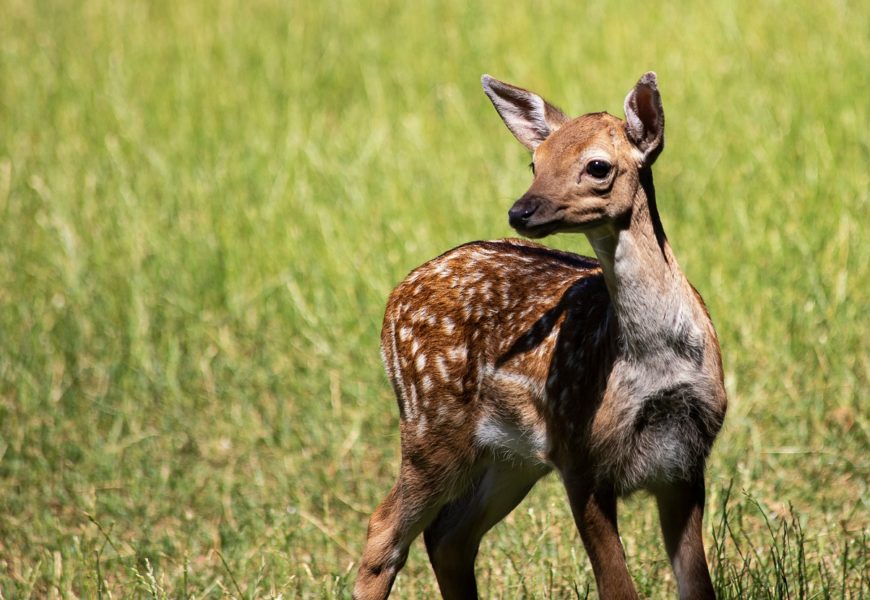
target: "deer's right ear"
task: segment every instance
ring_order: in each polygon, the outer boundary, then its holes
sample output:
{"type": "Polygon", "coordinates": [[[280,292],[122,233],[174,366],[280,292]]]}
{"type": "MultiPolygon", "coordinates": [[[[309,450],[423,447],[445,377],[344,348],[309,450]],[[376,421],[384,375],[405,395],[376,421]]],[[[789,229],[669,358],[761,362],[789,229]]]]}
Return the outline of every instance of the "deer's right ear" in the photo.
{"type": "Polygon", "coordinates": [[[508,128],[525,147],[533,151],[552,133],[569,120],[563,112],[547,102],[541,97],[527,90],[503,82],[484,74],[481,79],[484,90],[508,128]]]}

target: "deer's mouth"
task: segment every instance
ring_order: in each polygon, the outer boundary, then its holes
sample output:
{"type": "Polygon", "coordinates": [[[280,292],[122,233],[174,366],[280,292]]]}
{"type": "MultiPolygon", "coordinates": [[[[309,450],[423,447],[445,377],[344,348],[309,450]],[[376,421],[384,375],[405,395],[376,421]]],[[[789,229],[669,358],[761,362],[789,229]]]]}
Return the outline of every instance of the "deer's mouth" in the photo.
{"type": "Polygon", "coordinates": [[[560,230],[560,222],[554,221],[544,223],[534,224],[514,225],[514,229],[521,235],[528,238],[535,239],[545,237],[560,230]]]}
{"type": "Polygon", "coordinates": [[[604,223],[606,219],[603,215],[599,215],[581,220],[566,219],[564,214],[561,211],[547,220],[542,219],[536,222],[534,219],[520,223],[512,224],[513,228],[521,235],[533,239],[541,238],[556,233],[585,233],[598,227],[604,223]]]}

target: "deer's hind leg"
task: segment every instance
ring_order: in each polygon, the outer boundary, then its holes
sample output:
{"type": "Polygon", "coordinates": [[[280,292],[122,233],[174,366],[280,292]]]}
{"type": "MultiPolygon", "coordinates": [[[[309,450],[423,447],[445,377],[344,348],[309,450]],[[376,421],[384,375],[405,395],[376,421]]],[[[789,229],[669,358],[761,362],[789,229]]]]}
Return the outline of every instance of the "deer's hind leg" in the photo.
{"type": "Polygon", "coordinates": [[[446,499],[445,486],[436,484],[417,468],[404,461],[399,479],[383,501],[376,508],[369,521],[366,545],[361,559],[352,597],[357,600],[383,599],[388,596],[396,576],[404,565],[408,555],[409,546],[435,516],[446,499]]]}
{"type": "Polygon", "coordinates": [[[422,422],[412,417],[402,421],[402,462],[398,480],[387,496],[375,510],[369,521],[367,540],[360,564],[353,595],[358,600],[381,599],[387,597],[397,574],[407,559],[409,546],[437,515],[441,507],[460,494],[473,478],[478,456],[470,442],[466,440],[467,430],[450,426],[446,423],[430,423],[427,429],[422,426],[422,422]]]}
{"type": "Polygon", "coordinates": [[[445,505],[425,531],[424,536],[427,549],[442,595],[445,599],[466,598],[477,598],[474,564],[480,542],[484,534],[514,509],[534,485],[550,469],[539,464],[523,468],[515,463],[496,462],[489,465],[483,473],[471,483],[463,494],[445,505]]]}

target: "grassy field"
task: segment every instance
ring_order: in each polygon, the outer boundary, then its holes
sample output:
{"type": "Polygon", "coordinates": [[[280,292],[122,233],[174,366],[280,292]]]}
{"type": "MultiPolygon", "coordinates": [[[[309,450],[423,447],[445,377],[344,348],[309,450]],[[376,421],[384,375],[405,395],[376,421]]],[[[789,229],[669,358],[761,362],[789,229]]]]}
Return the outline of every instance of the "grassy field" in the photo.
{"type": "MultiPolygon", "coordinates": [[[[870,255],[870,146],[867,99],[870,57],[870,8],[859,1],[719,1],[682,9],[649,2],[548,3],[219,1],[0,0],[0,598],[88,598],[349,597],[368,514],[393,483],[398,464],[397,409],[379,361],[378,336],[386,295],[410,269],[460,242],[511,235],[505,211],[529,184],[528,156],[505,129],[478,86],[482,72],[537,90],[573,114],[603,109],[622,116],[622,97],[645,70],[657,70],[668,120],[668,145],[656,168],[659,209],[681,264],[707,301],[721,338],[731,408],[711,460],[706,538],[716,586],[723,598],[870,598],[870,255]]],[[[550,476],[485,540],[477,563],[481,590],[489,598],[595,597],[594,581],[558,480],[550,476]]],[[[639,494],[623,503],[621,526],[633,576],[643,597],[675,594],[651,501],[639,494]]],[[[430,598],[437,588],[420,541],[395,585],[398,598],[430,598]]],[[[585,237],[561,236],[547,243],[588,254],[585,237]]]]}

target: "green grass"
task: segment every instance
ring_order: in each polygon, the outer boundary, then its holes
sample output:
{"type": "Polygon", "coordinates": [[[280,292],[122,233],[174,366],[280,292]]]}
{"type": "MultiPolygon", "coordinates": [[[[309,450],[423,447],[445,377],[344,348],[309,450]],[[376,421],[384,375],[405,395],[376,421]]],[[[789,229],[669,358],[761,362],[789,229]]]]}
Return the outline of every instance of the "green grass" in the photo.
{"type": "MultiPolygon", "coordinates": [[[[683,9],[651,2],[539,3],[218,1],[0,0],[0,565],[1,597],[348,597],[369,512],[393,484],[398,458],[397,409],[379,362],[378,333],[386,295],[411,268],[462,241],[511,235],[504,212],[529,184],[528,157],[507,132],[478,86],[482,72],[537,90],[572,113],[605,109],[621,116],[623,96],[644,70],[657,70],[668,117],[667,148],[655,168],[660,210],[675,251],[693,283],[704,294],[720,333],[730,402],[726,425],[710,459],[706,540],[717,588],[724,598],[870,598],[870,408],[870,273],[867,79],[870,60],[870,10],[861,2],[716,2],[683,9]]],[[[484,542],[477,565],[481,589],[491,598],[595,596],[593,578],[558,481],[551,476],[484,542]]],[[[639,495],[623,502],[621,526],[633,576],[643,596],[660,597],[675,591],[649,499],[639,495]]],[[[436,588],[422,545],[417,543],[395,586],[398,597],[429,598],[436,588]]],[[[588,254],[586,239],[562,235],[552,244],[588,254]]]]}

